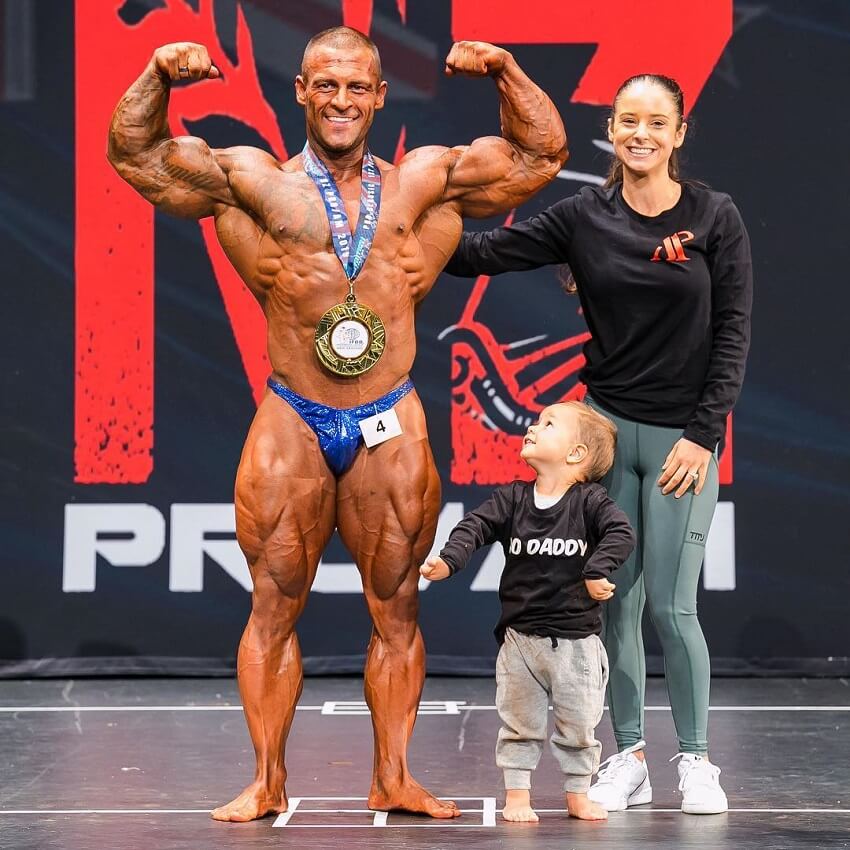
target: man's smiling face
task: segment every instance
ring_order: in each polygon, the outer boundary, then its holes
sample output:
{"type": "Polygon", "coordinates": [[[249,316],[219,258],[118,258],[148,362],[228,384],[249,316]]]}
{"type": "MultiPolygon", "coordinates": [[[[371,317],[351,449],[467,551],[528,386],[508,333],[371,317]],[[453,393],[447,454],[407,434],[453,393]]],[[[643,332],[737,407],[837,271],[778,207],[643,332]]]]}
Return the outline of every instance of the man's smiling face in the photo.
{"type": "Polygon", "coordinates": [[[296,95],[298,103],[305,108],[308,138],[326,152],[332,154],[343,154],[355,149],[365,140],[374,118],[375,111],[383,107],[387,84],[379,79],[374,53],[366,47],[348,48],[317,46],[305,57],[303,73],[296,78],[296,95]]]}

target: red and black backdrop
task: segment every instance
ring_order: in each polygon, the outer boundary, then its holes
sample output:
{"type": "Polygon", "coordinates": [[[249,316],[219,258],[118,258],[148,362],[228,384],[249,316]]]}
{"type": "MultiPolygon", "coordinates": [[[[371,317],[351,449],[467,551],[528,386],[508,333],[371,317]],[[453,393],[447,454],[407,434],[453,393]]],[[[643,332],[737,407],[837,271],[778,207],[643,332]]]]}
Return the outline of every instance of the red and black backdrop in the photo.
{"type": "MultiPolygon", "coordinates": [[[[675,76],[684,88],[690,124],[684,171],[733,196],[750,230],[756,274],[753,345],[744,392],[728,427],[721,464],[722,486],[700,594],[700,611],[717,671],[848,673],[848,408],[846,191],[849,166],[841,130],[850,44],[850,18],[843,3],[632,3],[625,0],[428,0],[83,0],[46,3],[1,1],[0,204],[2,369],[0,675],[229,671],[249,608],[249,578],[233,535],[232,487],[240,449],[268,371],[263,317],[217,245],[211,221],[189,222],[158,215],[115,176],[105,159],[106,126],[115,103],[159,44],[186,39],[207,44],[223,78],[174,90],[170,117],[172,132],[200,134],[215,146],[258,144],[284,159],[304,145],[304,122],[291,85],[309,36],[343,22],[369,32],[381,50],[390,96],[372,131],[371,148],[387,160],[423,144],[459,144],[498,131],[498,105],[490,81],[444,78],[442,60],[455,39],[482,39],[506,45],[555,100],[569,129],[571,157],[559,179],[514,214],[522,219],[605,174],[609,154],[603,129],[618,82],[642,70],[675,76]]],[[[443,276],[419,311],[415,382],[424,401],[445,495],[438,539],[494,485],[526,473],[516,459],[522,420],[550,402],[582,395],[577,378],[586,331],[576,300],[562,294],[556,268],[470,281],[443,276]]],[[[432,672],[490,671],[501,556],[484,552],[454,581],[423,588],[420,613],[432,672]]],[[[359,670],[370,624],[350,556],[336,539],[327,550],[299,632],[308,672],[359,670]]]]}

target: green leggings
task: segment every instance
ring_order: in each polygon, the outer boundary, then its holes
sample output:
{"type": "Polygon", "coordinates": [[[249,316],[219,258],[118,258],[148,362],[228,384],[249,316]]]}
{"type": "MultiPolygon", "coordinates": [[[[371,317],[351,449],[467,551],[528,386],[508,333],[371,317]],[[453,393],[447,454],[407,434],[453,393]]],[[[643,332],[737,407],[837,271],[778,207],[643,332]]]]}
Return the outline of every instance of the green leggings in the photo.
{"type": "Polygon", "coordinates": [[[611,578],[617,587],[613,598],[606,603],[604,640],[610,663],[608,700],[616,741],[621,750],[636,744],[644,737],[645,658],[642,634],[643,605],[647,604],[663,649],[666,683],[681,752],[704,755],[707,751],[707,729],[711,662],[696,612],[697,587],[705,550],[705,543],[718,498],[718,468],[713,456],[701,495],[695,497],[692,488],[679,499],[663,495],[656,482],[667,454],[682,435],[682,430],[641,424],[615,416],[588,398],[588,403],[615,422],[618,428],[617,450],[613,468],[601,482],[628,517],[637,535],[637,547],[628,560],[611,578]]]}

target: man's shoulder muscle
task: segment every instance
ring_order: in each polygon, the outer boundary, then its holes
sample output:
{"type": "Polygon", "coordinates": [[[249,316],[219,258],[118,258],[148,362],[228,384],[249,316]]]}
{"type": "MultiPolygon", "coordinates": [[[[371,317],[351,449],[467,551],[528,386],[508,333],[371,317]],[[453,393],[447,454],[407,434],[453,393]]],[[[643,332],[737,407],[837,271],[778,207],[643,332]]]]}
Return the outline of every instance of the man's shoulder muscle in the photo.
{"type": "Polygon", "coordinates": [[[258,169],[262,171],[270,169],[278,170],[281,165],[280,161],[270,153],[259,148],[248,146],[236,146],[228,148],[216,149],[214,153],[217,161],[226,173],[245,172],[252,172],[258,169]]]}
{"type": "Polygon", "coordinates": [[[271,191],[268,179],[285,174],[286,164],[282,163],[274,156],[265,150],[248,146],[238,146],[224,149],[215,149],[214,154],[215,158],[225,175],[234,197],[236,207],[247,213],[254,215],[260,214],[264,207],[264,200],[271,191]]]}
{"type": "Polygon", "coordinates": [[[430,145],[413,149],[405,155],[398,165],[400,183],[410,191],[417,192],[427,208],[445,202],[451,172],[462,152],[463,148],[452,148],[444,146],[430,145]]]}
{"type": "Polygon", "coordinates": [[[459,155],[459,150],[443,146],[431,145],[416,148],[408,152],[399,163],[399,169],[402,175],[409,176],[419,176],[438,180],[445,184],[449,173],[459,155]]]}

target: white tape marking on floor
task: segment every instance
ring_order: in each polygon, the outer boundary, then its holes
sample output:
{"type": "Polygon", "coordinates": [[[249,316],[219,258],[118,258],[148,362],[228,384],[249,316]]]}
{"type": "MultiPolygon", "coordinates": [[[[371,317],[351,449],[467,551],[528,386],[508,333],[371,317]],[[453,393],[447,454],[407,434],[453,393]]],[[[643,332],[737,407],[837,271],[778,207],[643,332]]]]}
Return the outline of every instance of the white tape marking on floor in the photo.
{"type": "Polygon", "coordinates": [[[204,814],[209,816],[211,809],[34,809],[8,810],[0,809],[0,816],[9,815],[57,815],[61,814],[74,815],[88,815],[92,814],[103,815],[162,814],[204,814]]]}
{"type": "MultiPolygon", "coordinates": [[[[424,828],[429,829],[451,828],[452,829],[475,828],[482,829],[482,824],[463,824],[455,823],[451,820],[439,819],[434,819],[431,823],[415,824],[401,824],[393,826],[387,825],[387,828],[404,829],[424,828]]],[[[301,828],[308,829],[370,829],[375,828],[373,824],[302,824],[292,823],[287,826],[287,829],[297,829],[301,828]]]]}
{"type": "MultiPolygon", "coordinates": [[[[347,701],[338,700],[334,701],[326,701],[321,707],[321,714],[327,716],[349,716],[370,715],[370,710],[365,701],[347,701]]],[[[450,700],[446,701],[435,701],[421,700],[418,709],[418,715],[458,715],[465,706],[465,701],[450,700]]]]}
{"type": "MultiPolygon", "coordinates": [[[[850,814],[850,809],[822,808],[728,808],[729,813],[771,813],[782,814],[805,813],[840,814],[850,814]]],[[[645,807],[641,806],[628,809],[627,812],[615,812],[616,817],[625,814],[629,816],[636,814],[673,813],[681,813],[681,808],[673,808],[645,807]]],[[[545,809],[535,808],[536,813],[549,814],[558,814],[567,815],[566,809],[545,809]]],[[[709,817],[700,815],[695,817],[709,817]]]]}
{"type": "MultiPolygon", "coordinates": [[[[135,712],[224,711],[243,711],[242,705],[187,705],[177,706],[137,705],[134,706],[0,706],[0,713],[17,713],[21,712],[32,713],[91,712],[135,712]]],[[[321,706],[313,707],[299,707],[299,710],[319,710],[321,706]]]]}
{"type": "MultiPolygon", "coordinates": [[[[23,815],[173,815],[194,814],[209,815],[211,809],[34,809],[6,810],[0,809],[0,816],[23,815]]],[[[729,813],[750,813],[795,814],[802,813],[850,815],[850,808],[751,808],[737,807],[728,809],[729,813]]],[[[454,828],[474,826],[495,826],[496,798],[480,798],[470,798],[483,801],[484,809],[460,809],[462,813],[483,813],[482,824],[454,824],[454,828]]],[[[669,813],[680,812],[680,808],[658,808],[636,807],[624,812],[616,812],[615,816],[642,814],[669,813]]],[[[386,814],[365,809],[308,809],[298,808],[299,813],[341,813],[386,814]]],[[[288,819],[295,811],[297,803],[310,798],[292,798],[289,811],[278,816],[273,826],[287,826],[293,829],[297,824],[288,824],[288,819]]],[[[307,828],[356,828],[362,826],[370,828],[375,824],[355,825],[303,825],[307,828]]],[[[539,814],[566,814],[566,810],[537,808],[539,814]]],[[[403,824],[398,828],[412,828],[418,825],[403,824]]],[[[330,801],[338,798],[312,798],[312,799],[330,801]]],[[[437,826],[447,825],[435,819],[433,823],[437,826]]]]}
{"type": "MultiPolygon", "coordinates": [[[[242,705],[146,705],[124,706],[64,706],[0,706],[0,714],[33,713],[120,712],[188,712],[243,711],[242,705]]],[[[743,705],[739,706],[711,706],[708,711],[719,712],[850,712],[850,705],[799,706],[791,705],[743,705]]],[[[496,711],[496,705],[467,705],[461,700],[424,702],[417,713],[427,716],[445,716],[458,715],[466,711],[496,711]]],[[[351,711],[329,709],[329,705],[344,706],[342,701],[320,705],[297,706],[296,711],[313,711],[328,715],[343,716],[370,715],[368,709],[351,711]]],[[[670,706],[645,706],[645,711],[671,711],[670,706]]]]}
{"type": "MultiPolygon", "coordinates": [[[[287,813],[279,816],[274,823],[273,827],[304,828],[352,829],[357,828],[438,828],[448,826],[450,822],[443,822],[438,818],[423,824],[398,823],[394,824],[388,822],[390,812],[358,808],[342,808],[326,809],[306,808],[302,805],[298,810],[298,814],[354,814],[373,815],[372,824],[318,824],[314,823],[304,824],[289,821],[299,803],[312,801],[333,802],[365,802],[367,798],[353,797],[294,797],[287,813]]],[[[452,828],[495,827],[496,798],[483,797],[454,797],[455,800],[468,801],[481,801],[483,808],[460,808],[461,814],[482,813],[482,824],[459,824],[452,822],[452,828]]]]}
{"type": "Polygon", "coordinates": [[[301,798],[293,797],[288,800],[288,807],[286,812],[280,814],[275,820],[272,826],[275,828],[280,827],[285,827],[295,812],[301,802],[301,798]]]}

